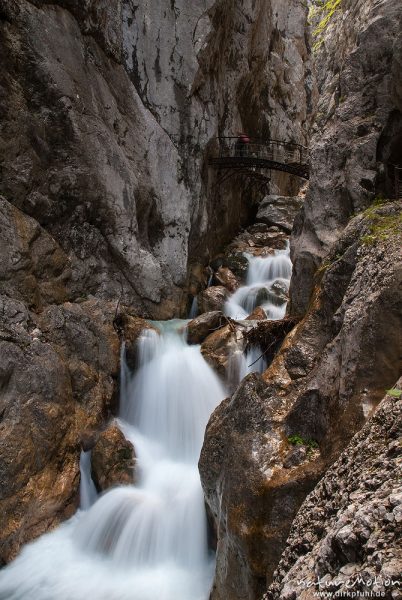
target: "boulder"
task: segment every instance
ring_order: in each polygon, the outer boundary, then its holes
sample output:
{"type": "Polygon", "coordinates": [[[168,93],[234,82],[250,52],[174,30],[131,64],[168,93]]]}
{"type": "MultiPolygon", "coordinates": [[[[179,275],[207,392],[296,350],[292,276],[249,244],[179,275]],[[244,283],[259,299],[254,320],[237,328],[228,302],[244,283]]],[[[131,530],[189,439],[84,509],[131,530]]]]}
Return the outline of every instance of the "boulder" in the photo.
{"type": "Polygon", "coordinates": [[[229,293],[227,289],[223,286],[211,286],[199,294],[199,309],[200,313],[210,312],[215,311],[222,311],[224,305],[228,297],[229,293]]]}
{"type": "Polygon", "coordinates": [[[92,451],[91,462],[91,470],[92,478],[98,490],[103,491],[108,489],[113,486],[134,484],[135,480],[135,464],[136,460],[134,448],[131,442],[127,440],[122,432],[115,423],[111,423],[100,435],[92,451]]]}
{"type": "Polygon", "coordinates": [[[187,340],[189,344],[201,344],[209,334],[221,328],[226,321],[224,314],[220,311],[213,311],[211,312],[204,313],[189,322],[186,329],[187,331],[187,340]]]}
{"type": "Polygon", "coordinates": [[[232,253],[232,251],[228,256],[224,258],[224,264],[240,281],[244,281],[246,279],[248,268],[248,260],[245,255],[241,252],[232,253]]]}
{"type": "Polygon", "coordinates": [[[263,199],[259,205],[257,216],[257,219],[269,225],[277,226],[284,230],[286,233],[290,233],[292,229],[294,220],[301,208],[304,200],[298,196],[288,196],[268,195],[263,199]]]}
{"type": "Polygon", "coordinates": [[[222,377],[226,379],[229,363],[230,356],[237,350],[243,350],[244,346],[243,329],[231,323],[209,335],[201,346],[201,353],[210,366],[222,377]]]}
{"type": "Polygon", "coordinates": [[[226,267],[220,267],[215,274],[217,281],[222,285],[230,292],[234,292],[238,289],[239,285],[239,281],[238,280],[230,269],[226,267]]]}
{"type": "Polygon", "coordinates": [[[247,320],[258,320],[256,321],[264,320],[268,317],[267,316],[264,310],[261,306],[257,306],[254,310],[247,318],[247,320]]]}

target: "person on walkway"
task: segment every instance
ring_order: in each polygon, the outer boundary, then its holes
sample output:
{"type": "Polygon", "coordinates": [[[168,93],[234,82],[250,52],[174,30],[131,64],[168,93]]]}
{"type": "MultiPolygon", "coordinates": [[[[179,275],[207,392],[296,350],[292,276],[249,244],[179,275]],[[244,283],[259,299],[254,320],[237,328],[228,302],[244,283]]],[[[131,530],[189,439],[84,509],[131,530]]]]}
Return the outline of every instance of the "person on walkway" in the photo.
{"type": "Polygon", "coordinates": [[[235,146],[235,156],[244,157],[248,155],[248,145],[250,142],[250,138],[244,133],[240,133],[239,136],[236,141],[235,146]]]}

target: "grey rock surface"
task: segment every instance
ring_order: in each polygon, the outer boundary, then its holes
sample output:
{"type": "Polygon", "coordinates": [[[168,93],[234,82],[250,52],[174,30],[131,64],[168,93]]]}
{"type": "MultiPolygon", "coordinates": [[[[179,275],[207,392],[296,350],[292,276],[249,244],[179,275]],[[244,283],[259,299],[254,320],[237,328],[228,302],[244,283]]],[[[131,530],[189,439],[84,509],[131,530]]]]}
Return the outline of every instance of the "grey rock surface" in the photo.
{"type": "Polygon", "coordinates": [[[400,66],[402,59],[402,6],[400,0],[343,0],[333,15],[319,40],[315,56],[315,71],[317,76],[319,96],[310,143],[310,185],[303,208],[295,223],[291,240],[291,250],[294,267],[291,289],[291,309],[294,314],[305,314],[312,293],[314,274],[331,246],[339,237],[352,215],[364,209],[380,194],[389,199],[392,193],[392,172],[384,163],[401,164],[402,132],[402,78],[400,66]]]}
{"type": "Polygon", "coordinates": [[[402,421],[402,402],[400,397],[386,396],[362,430],[354,437],[350,444],[303,503],[295,519],[273,582],[265,596],[266,600],[293,599],[309,600],[315,597],[318,589],[330,591],[339,595],[352,591],[359,595],[377,593],[388,599],[400,598],[401,586],[402,552],[399,536],[402,508],[402,489],[400,484],[402,421]]]}
{"type": "MultiPolygon", "coordinates": [[[[279,2],[245,2],[198,0],[190,4],[184,0],[148,0],[139,4],[129,0],[96,1],[56,0],[47,3],[40,0],[4,0],[1,7],[0,46],[4,62],[0,108],[1,120],[0,157],[2,173],[0,193],[36,220],[55,238],[70,259],[76,297],[89,292],[107,299],[119,297],[136,308],[138,314],[162,319],[180,313],[189,268],[205,259],[232,238],[242,221],[249,218],[255,198],[253,190],[236,181],[216,188],[216,176],[205,167],[209,155],[216,150],[215,135],[236,135],[238,130],[247,129],[251,135],[279,137],[305,143],[310,86],[304,79],[311,69],[305,37],[306,10],[301,0],[291,0],[285,11],[279,2]]],[[[284,176],[278,177],[283,189],[296,186],[284,176]]]]}
{"type": "Polygon", "coordinates": [[[302,198],[298,196],[291,197],[287,196],[267,195],[261,202],[258,207],[257,218],[258,221],[271,225],[277,226],[289,233],[291,232],[295,218],[302,206],[303,202],[302,198]]]}

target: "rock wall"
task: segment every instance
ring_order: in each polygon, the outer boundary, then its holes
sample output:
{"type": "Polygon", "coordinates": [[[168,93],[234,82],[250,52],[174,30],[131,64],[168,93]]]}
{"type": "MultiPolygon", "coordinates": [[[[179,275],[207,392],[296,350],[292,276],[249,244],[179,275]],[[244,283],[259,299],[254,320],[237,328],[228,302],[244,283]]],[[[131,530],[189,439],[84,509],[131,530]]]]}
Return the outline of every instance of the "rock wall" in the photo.
{"type": "Polygon", "coordinates": [[[318,589],[335,593],[339,596],[354,592],[362,597],[371,593],[390,599],[399,597],[401,584],[400,577],[402,558],[397,532],[402,519],[402,497],[399,476],[401,453],[402,420],[401,416],[402,402],[395,389],[396,396],[386,396],[364,428],[355,436],[347,448],[304,502],[295,520],[272,585],[264,598],[272,600],[295,598],[305,600],[312,598],[318,589]]]}
{"type": "Polygon", "coordinates": [[[200,460],[200,471],[205,494],[218,536],[216,575],[212,600],[253,600],[262,596],[271,580],[285,544],[293,520],[303,500],[344,448],[400,374],[402,295],[402,268],[400,245],[402,237],[401,202],[393,202],[369,209],[351,221],[331,251],[319,274],[321,281],[317,286],[308,313],[287,337],[275,359],[261,377],[254,374],[246,377],[233,395],[217,408],[209,421],[200,460]]]}
{"type": "MultiPolygon", "coordinates": [[[[378,196],[391,197],[390,174],[386,163],[401,164],[401,30],[402,7],[399,1],[342,0],[315,44],[315,67],[319,91],[311,138],[310,184],[304,205],[292,229],[291,246],[294,269],[291,286],[291,315],[306,315],[289,336],[263,378],[247,376],[233,396],[216,409],[208,426],[200,462],[204,490],[218,536],[216,577],[213,600],[252,600],[261,596],[272,580],[294,518],[304,498],[362,426],[387,389],[392,386],[400,374],[401,261],[398,248],[402,239],[400,202],[380,204],[378,196]]],[[[287,598],[298,597],[293,588],[287,598]]],[[[280,576],[285,577],[286,560],[280,576]]]]}
{"type": "MultiPolygon", "coordinates": [[[[212,138],[217,135],[232,135],[244,128],[254,135],[265,135],[305,142],[309,99],[309,57],[305,37],[306,11],[301,0],[292,0],[285,11],[279,2],[229,2],[225,0],[188,2],[116,0],[109,2],[62,0],[52,2],[4,0],[1,10],[1,51],[4,58],[0,112],[2,121],[0,153],[2,173],[0,191],[9,201],[34,218],[57,240],[71,259],[75,294],[90,293],[109,299],[121,295],[141,313],[164,318],[178,313],[179,298],[186,279],[189,261],[201,260],[231,237],[251,213],[254,196],[253,190],[233,182],[221,190],[205,162],[214,145],[212,138]]],[[[282,193],[295,185],[281,177],[282,193]]]]}
{"type": "MultiPolygon", "coordinates": [[[[206,169],[206,159],[215,147],[211,138],[247,129],[251,135],[267,135],[305,142],[310,91],[308,45],[305,39],[306,10],[301,0],[290,0],[285,10],[279,0],[218,1],[151,0],[139,3],[132,0],[2,0],[0,8],[0,175],[1,279],[0,469],[1,561],[5,562],[17,554],[20,546],[72,514],[78,503],[80,440],[104,425],[115,402],[120,333],[132,342],[139,325],[132,315],[165,318],[184,312],[189,265],[200,261],[223,245],[251,215],[256,194],[235,181],[222,188],[216,185],[216,177],[206,169]]],[[[280,176],[276,183],[278,193],[292,193],[297,185],[280,176]]]]}
{"type": "MultiPolygon", "coordinates": [[[[310,144],[311,177],[304,208],[294,226],[291,243],[294,272],[291,287],[291,309],[294,314],[305,314],[314,284],[314,274],[331,245],[338,239],[351,216],[365,208],[380,194],[389,198],[392,192],[392,173],[386,163],[402,164],[402,78],[401,74],[402,54],[402,7],[399,0],[342,0],[323,32],[316,37],[315,66],[319,94],[310,144]]],[[[313,29],[325,14],[318,13],[313,29]]]]}

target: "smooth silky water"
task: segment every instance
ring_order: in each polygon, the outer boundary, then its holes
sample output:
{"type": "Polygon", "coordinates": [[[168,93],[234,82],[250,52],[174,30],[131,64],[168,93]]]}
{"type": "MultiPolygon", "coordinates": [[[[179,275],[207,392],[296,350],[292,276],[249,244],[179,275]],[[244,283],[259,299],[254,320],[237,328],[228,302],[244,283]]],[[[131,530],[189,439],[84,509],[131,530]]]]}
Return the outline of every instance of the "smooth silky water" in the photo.
{"type": "Polygon", "coordinates": [[[177,330],[177,322],[166,323],[160,335],[151,330],[145,331],[138,341],[139,367],[134,376],[130,376],[123,357],[121,379],[121,403],[119,424],[125,435],[134,445],[137,457],[135,486],[116,487],[98,498],[90,477],[90,453],[81,453],[81,510],[68,522],[23,548],[19,557],[0,573],[0,600],[207,600],[213,579],[214,557],[207,546],[207,527],[203,495],[197,465],[207,421],[212,411],[227,394],[223,386],[201,355],[199,346],[188,346],[177,330]]]}
{"type": "MultiPolygon", "coordinates": [[[[0,573],[0,600],[208,600],[214,569],[214,557],[207,546],[207,527],[203,496],[197,465],[207,421],[212,411],[226,395],[225,388],[201,355],[199,346],[189,346],[179,332],[185,321],[172,321],[156,324],[161,330],[160,335],[152,330],[144,331],[138,342],[139,365],[135,375],[131,374],[126,364],[124,345],[121,357],[121,389],[119,426],[136,449],[136,486],[117,487],[98,497],[90,472],[90,452],[81,452],[81,508],[74,517],[54,531],[25,546],[18,558],[0,573]]],[[[287,302],[277,294],[277,288],[288,290],[292,266],[287,248],[267,257],[249,257],[248,281],[226,302],[225,313],[235,319],[244,319],[258,305],[262,305],[269,319],[283,318],[287,302]]],[[[258,348],[252,348],[248,353],[234,352],[229,365],[237,381],[252,371],[264,371],[265,363],[258,348]]]]}
{"type": "MultiPolygon", "coordinates": [[[[227,301],[224,308],[226,315],[236,320],[243,320],[252,313],[257,306],[262,306],[269,320],[277,320],[285,317],[287,304],[287,295],[289,288],[292,271],[289,246],[288,242],[284,250],[275,250],[274,254],[264,257],[246,255],[248,262],[248,267],[246,284],[238,289],[227,301]]],[[[250,348],[245,352],[240,348],[234,350],[229,358],[227,378],[229,389],[232,393],[241,380],[248,374],[254,372],[262,373],[266,369],[267,365],[259,347],[255,346],[250,348]]]]}
{"type": "Polygon", "coordinates": [[[225,305],[225,312],[227,316],[237,320],[244,319],[253,312],[256,307],[260,306],[265,310],[268,319],[273,320],[281,319],[285,316],[287,303],[284,295],[288,293],[292,269],[292,264],[290,258],[289,243],[284,250],[275,250],[273,255],[263,257],[246,255],[249,263],[248,268],[246,285],[239,288],[228,300],[225,305]]]}

